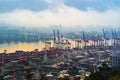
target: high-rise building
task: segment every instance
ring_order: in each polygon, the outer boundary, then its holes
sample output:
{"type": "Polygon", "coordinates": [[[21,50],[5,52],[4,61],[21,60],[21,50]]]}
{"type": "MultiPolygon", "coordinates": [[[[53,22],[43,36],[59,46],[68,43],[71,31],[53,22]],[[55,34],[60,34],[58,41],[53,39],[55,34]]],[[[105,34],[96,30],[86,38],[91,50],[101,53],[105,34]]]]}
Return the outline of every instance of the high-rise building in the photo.
{"type": "Polygon", "coordinates": [[[111,54],[110,57],[110,63],[111,67],[120,67],[120,54],[118,53],[116,54],[111,54]]]}

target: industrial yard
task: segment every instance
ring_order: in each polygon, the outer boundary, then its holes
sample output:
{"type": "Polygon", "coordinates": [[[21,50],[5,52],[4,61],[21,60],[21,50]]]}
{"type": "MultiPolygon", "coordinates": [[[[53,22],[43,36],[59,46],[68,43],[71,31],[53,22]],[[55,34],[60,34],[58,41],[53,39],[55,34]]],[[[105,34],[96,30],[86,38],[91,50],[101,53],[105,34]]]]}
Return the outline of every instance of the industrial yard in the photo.
{"type": "Polygon", "coordinates": [[[8,80],[42,80],[41,76],[42,77],[46,78],[48,80],[59,80],[64,77],[67,76],[72,80],[83,80],[93,72],[95,72],[99,71],[99,67],[102,67],[103,62],[104,63],[108,65],[108,67],[112,68],[113,67],[120,67],[119,60],[120,60],[119,49],[119,37],[118,39],[115,33],[112,33],[112,41],[110,45],[109,42],[111,40],[106,39],[105,33],[103,29],[103,37],[102,39],[98,37],[100,36],[95,37],[93,40],[87,40],[84,32],[82,32],[83,34],[83,39],[78,38],[73,40],[65,38],[62,36],[61,38],[61,32],[60,34],[59,30],[53,30],[53,40],[48,41],[44,41],[44,44],[45,46],[42,51],[38,49],[36,49],[33,51],[16,51],[13,53],[7,53],[7,50],[4,50],[4,52],[0,54],[1,77],[2,77],[8,80]]]}

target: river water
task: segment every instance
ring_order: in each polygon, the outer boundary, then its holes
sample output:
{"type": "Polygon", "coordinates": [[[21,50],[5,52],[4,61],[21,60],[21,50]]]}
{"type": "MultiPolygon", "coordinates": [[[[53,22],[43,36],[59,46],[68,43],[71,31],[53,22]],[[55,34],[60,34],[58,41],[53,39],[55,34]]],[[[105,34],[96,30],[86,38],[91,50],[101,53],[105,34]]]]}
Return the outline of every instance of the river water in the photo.
{"type": "Polygon", "coordinates": [[[46,45],[42,42],[40,41],[38,42],[20,42],[16,43],[14,42],[8,43],[0,44],[0,53],[4,52],[4,50],[7,50],[8,53],[14,52],[18,50],[29,51],[34,51],[32,50],[37,49],[42,50],[45,46],[46,45]]]}
{"type": "MultiPolygon", "coordinates": [[[[45,49],[45,43],[41,41],[37,42],[20,42],[16,43],[14,42],[8,43],[0,44],[0,53],[3,53],[5,49],[6,51],[7,49],[7,53],[9,53],[14,52],[19,50],[28,51],[34,51],[35,49],[39,49],[39,51],[43,49],[44,47],[45,49]]],[[[70,44],[71,42],[71,47],[75,47],[75,41],[69,40],[70,44]]],[[[92,45],[92,43],[93,42],[89,41],[88,45],[92,45]]],[[[111,45],[111,39],[108,44],[111,45]]],[[[82,43],[82,46],[84,46],[84,43],[82,43]]],[[[51,44],[51,48],[53,45],[54,44],[51,44]]],[[[53,42],[52,40],[51,42],[53,42]]]]}
{"type": "MultiPolygon", "coordinates": [[[[38,41],[40,42],[20,42],[16,43],[14,42],[8,43],[0,44],[0,53],[3,53],[5,49],[6,51],[7,49],[7,53],[10,53],[21,50],[26,51],[34,51],[35,49],[39,49],[39,51],[43,50],[45,47],[45,43],[42,41],[38,41]]],[[[71,40],[69,40],[72,44],[73,47],[75,44],[75,42],[71,40]]],[[[53,46],[54,45],[52,39],[50,42],[52,43],[51,46],[52,48],[53,46]]]]}

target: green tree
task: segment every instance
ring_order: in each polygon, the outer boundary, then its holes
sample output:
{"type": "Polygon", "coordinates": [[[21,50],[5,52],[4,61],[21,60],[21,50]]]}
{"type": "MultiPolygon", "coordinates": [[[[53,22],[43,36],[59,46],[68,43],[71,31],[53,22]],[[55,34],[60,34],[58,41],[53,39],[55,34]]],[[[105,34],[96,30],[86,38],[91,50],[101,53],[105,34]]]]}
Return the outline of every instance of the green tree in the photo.
{"type": "Polygon", "coordinates": [[[27,80],[32,80],[33,74],[32,74],[30,69],[27,69],[26,72],[26,76],[27,80]]]}
{"type": "Polygon", "coordinates": [[[85,80],[108,80],[105,76],[98,72],[94,73],[91,73],[89,77],[85,78],[85,80]]]}
{"type": "Polygon", "coordinates": [[[69,76],[64,76],[64,78],[59,78],[59,80],[71,80],[69,76]]]}
{"type": "Polygon", "coordinates": [[[47,80],[46,74],[44,73],[43,73],[39,76],[41,77],[40,80],[47,80]]]}
{"type": "Polygon", "coordinates": [[[69,76],[64,76],[64,79],[62,80],[70,80],[69,76]]]}

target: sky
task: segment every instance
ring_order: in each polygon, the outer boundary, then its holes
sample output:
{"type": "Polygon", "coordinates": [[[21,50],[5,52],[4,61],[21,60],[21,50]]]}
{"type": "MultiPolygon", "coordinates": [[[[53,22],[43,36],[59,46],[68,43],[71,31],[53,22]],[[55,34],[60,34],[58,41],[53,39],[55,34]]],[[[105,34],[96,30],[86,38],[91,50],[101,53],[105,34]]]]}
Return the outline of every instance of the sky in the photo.
{"type": "Polygon", "coordinates": [[[46,26],[57,25],[62,24],[60,25],[68,27],[71,26],[87,26],[86,28],[89,26],[89,28],[93,28],[89,25],[98,25],[100,26],[105,25],[109,26],[118,27],[120,26],[120,0],[0,0],[0,23],[2,24],[6,24],[22,26],[30,27],[31,26],[39,26],[37,27],[46,26]]]}

